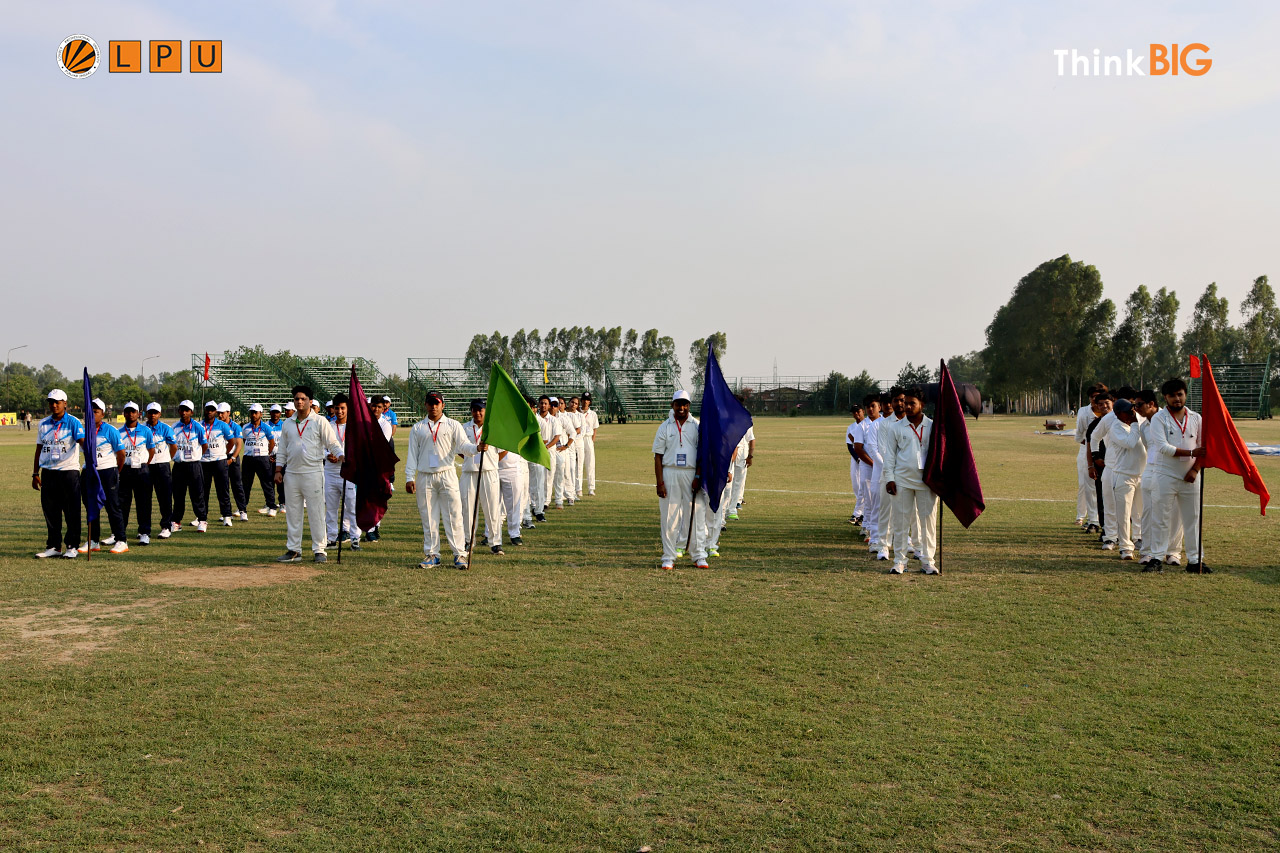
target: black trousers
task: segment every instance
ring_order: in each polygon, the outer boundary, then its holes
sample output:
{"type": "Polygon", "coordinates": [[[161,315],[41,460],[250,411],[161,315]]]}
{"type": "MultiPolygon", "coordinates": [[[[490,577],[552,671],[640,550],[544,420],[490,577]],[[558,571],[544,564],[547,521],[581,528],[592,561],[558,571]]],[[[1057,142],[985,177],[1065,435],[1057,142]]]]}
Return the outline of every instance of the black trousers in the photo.
{"type": "Polygon", "coordinates": [[[247,498],[252,489],[253,481],[257,476],[265,501],[265,506],[270,509],[278,509],[279,505],[276,498],[276,490],[273,480],[274,464],[268,456],[244,456],[242,460],[242,479],[244,492],[247,498]]]}
{"type": "Polygon", "coordinates": [[[173,486],[171,464],[167,463],[153,463],[148,466],[150,480],[161,517],[160,530],[169,529],[173,519],[173,486]]]}
{"type": "Polygon", "coordinates": [[[137,530],[139,534],[151,535],[152,499],[152,488],[149,464],[135,468],[125,465],[120,474],[120,502],[124,528],[127,532],[131,508],[136,502],[138,526],[137,530]]]}
{"type": "Polygon", "coordinates": [[[79,548],[82,536],[81,517],[80,472],[76,470],[57,470],[41,469],[41,504],[47,527],[46,548],[61,549],[64,541],[62,530],[64,517],[66,524],[65,548],[70,549],[79,548]]]}
{"type": "Polygon", "coordinates": [[[246,490],[242,480],[242,467],[241,458],[237,457],[234,461],[228,463],[228,476],[238,512],[247,512],[246,490]]]}
{"type": "Polygon", "coordinates": [[[227,462],[224,458],[223,460],[205,461],[200,462],[203,470],[203,494],[207,508],[211,490],[215,485],[219,505],[220,517],[228,517],[232,513],[227,462]]]}
{"type": "Polygon", "coordinates": [[[172,522],[181,523],[185,514],[185,499],[189,491],[193,512],[197,521],[207,521],[207,507],[202,462],[175,462],[173,466],[172,476],[173,500],[172,522]]]}
{"type": "MultiPolygon", "coordinates": [[[[99,512],[99,517],[90,521],[88,525],[89,541],[101,541],[101,513],[106,512],[111,533],[120,542],[126,538],[124,519],[121,509],[119,487],[120,483],[119,470],[115,466],[97,471],[105,496],[105,503],[99,512]]],[[[89,501],[97,497],[82,490],[82,498],[88,511],[89,501]]]]}

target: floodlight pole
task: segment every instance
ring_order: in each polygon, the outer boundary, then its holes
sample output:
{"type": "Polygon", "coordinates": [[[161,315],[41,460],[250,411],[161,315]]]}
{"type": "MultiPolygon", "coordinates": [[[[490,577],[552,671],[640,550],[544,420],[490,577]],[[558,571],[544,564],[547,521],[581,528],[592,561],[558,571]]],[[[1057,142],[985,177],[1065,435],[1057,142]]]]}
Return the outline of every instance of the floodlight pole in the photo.
{"type": "Polygon", "coordinates": [[[16,347],[9,349],[6,355],[6,371],[10,364],[10,357],[12,352],[25,348],[30,345],[21,345],[16,347]]]}
{"type": "Polygon", "coordinates": [[[155,359],[160,357],[159,355],[155,355],[150,357],[144,358],[141,363],[140,378],[140,384],[145,383],[145,365],[146,361],[155,359]]]}

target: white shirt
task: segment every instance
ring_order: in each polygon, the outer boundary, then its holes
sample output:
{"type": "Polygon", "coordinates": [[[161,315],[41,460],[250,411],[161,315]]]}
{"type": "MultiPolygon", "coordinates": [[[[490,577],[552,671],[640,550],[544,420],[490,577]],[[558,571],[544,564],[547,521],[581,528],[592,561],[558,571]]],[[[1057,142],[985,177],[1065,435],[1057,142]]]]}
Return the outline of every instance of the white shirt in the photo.
{"type": "MultiPolygon", "coordinates": [[[[891,413],[887,415],[882,415],[876,422],[878,448],[883,463],[885,457],[887,444],[889,440],[889,431],[897,424],[906,421],[905,415],[901,420],[891,413]]],[[[888,476],[888,465],[882,465],[881,484],[886,483],[892,478],[888,476]]],[[[869,422],[864,420],[864,424],[869,422]]]]}
{"type": "Polygon", "coordinates": [[[579,411],[574,412],[566,412],[565,415],[568,419],[572,428],[570,433],[575,441],[580,441],[585,421],[583,414],[579,411]]]}
{"type": "Polygon", "coordinates": [[[880,448],[880,428],[885,419],[879,417],[873,420],[868,417],[863,420],[857,443],[861,443],[865,453],[872,458],[874,462],[882,461],[882,454],[880,448]]]}
{"type": "Polygon", "coordinates": [[[568,412],[561,412],[555,416],[559,422],[559,436],[558,447],[563,450],[569,446],[571,440],[576,439],[577,435],[572,421],[568,412]]]}
{"type": "Polygon", "coordinates": [[[670,416],[659,425],[653,444],[653,453],[663,455],[663,467],[696,471],[699,434],[699,423],[691,414],[682,425],[670,416]]]}
{"type": "Polygon", "coordinates": [[[919,425],[913,425],[907,417],[892,423],[887,433],[881,435],[884,476],[885,482],[895,482],[896,486],[918,489],[926,488],[923,479],[923,470],[932,428],[932,420],[925,415],[919,425]]]}
{"type": "Polygon", "coordinates": [[[1146,447],[1143,441],[1141,427],[1141,416],[1133,425],[1128,425],[1116,418],[1109,428],[1108,435],[1108,464],[1114,475],[1129,477],[1140,477],[1146,465],[1146,447]]]}
{"type": "MultiPolygon", "coordinates": [[[[1114,411],[1111,411],[1102,416],[1099,420],[1098,424],[1094,429],[1089,446],[1091,452],[1097,452],[1100,445],[1104,442],[1111,427],[1117,420],[1114,411]]],[[[1104,448],[1105,452],[1104,458],[1109,462],[1110,453],[1109,449],[1104,448]]]]}
{"type": "MultiPolygon", "coordinates": [[[[336,477],[340,478],[342,462],[331,462],[326,455],[323,463],[323,467],[327,478],[332,479],[336,477]]],[[[337,440],[343,448],[343,455],[345,455],[345,439],[349,423],[339,424],[335,422],[330,422],[330,425],[334,431],[337,440]]]]}
{"type": "Polygon", "coordinates": [[[1180,448],[1190,450],[1200,446],[1202,435],[1202,423],[1200,414],[1184,407],[1181,419],[1175,419],[1166,408],[1162,408],[1152,418],[1147,437],[1158,452],[1153,464],[1155,473],[1165,476],[1182,480],[1196,462],[1193,457],[1175,457],[1175,451],[1180,448]]]}
{"type": "Polygon", "coordinates": [[[427,417],[419,421],[410,429],[408,454],[405,465],[405,481],[413,481],[418,473],[433,473],[454,469],[454,456],[475,454],[475,443],[468,443],[467,435],[460,423],[444,415],[434,423],[427,417]]]}
{"type": "Polygon", "coordinates": [[[463,427],[471,452],[463,454],[464,459],[462,468],[463,472],[478,472],[480,468],[480,459],[483,454],[484,462],[484,472],[497,472],[500,466],[499,454],[500,450],[492,446],[488,447],[482,455],[476,451],[483,429],[472,420],[465,423],[463,427]]]}
{"type": "Polygon", "coordinates": [[[747,457],[751,452],[750,443],[755,440],[753,425],[749,428],[737,447],[734,462],[735,467],[745,467],[747,457]]]}
{"type": "Polygon", "coordinates": [[[378,423],[385,437],[389,442],[392,438],[394,433],[394,426],[390,420],[385,414],[378,417],[378,423]]]}
{"type": "Polygon", "coordinates": [[[861,422],[854,422],[850,423],[846,431],[846,443],[850,446],[860,443],[861,439],[857,437],[861,422]]]}
{"type": "Polygon", "coordinates": [[[1078,411],[1076,415],[1075,428],[1075,440],[1082,446],[1087,445],[1087,430],[1089,426],[1096,417],[1091,406],[1083,406],[1078,411]]]}
{"type": "Polygon", "coordinates": [[[600,427],[599,419],[594,409],[590,409],[582,413],[584,421],[583,426],[583,437],[587,439],[594,440],[594,433],[600,427]]]}
{"type": "Polygon", "coordinates": [[[294,418],[284,420],[277,438],[276,465],[287,468],[288,473],[319,473],[323,471],[323,464],[328,453],[341,457],[345,452],[331,423],[322,415],[312,412],[300,423],[294,418]]]}

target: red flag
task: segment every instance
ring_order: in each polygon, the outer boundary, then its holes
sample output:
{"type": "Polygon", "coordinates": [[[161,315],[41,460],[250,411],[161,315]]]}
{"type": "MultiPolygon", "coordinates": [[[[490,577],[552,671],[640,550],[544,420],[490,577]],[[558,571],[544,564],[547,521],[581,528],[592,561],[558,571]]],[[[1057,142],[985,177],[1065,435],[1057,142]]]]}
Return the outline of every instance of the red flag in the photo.
{"type": "Polygon", "coordinates": [[[986,508],[968,434],[964,413],[957,390],[944,360],[941,364],[941,379],[938,399],[923,475],[924,481],[951,510],[964,527],[968,528],[986,508]]]}
{"type": "Polygon", "coordinates": [[[1201,467],[1206,468],[1212,467],[1242,477],[1246,490],[1259,496],[1262,516],[1270,499],[1269,492],[1248,452],[1247,446],[1240,436],[1217,387],[1207,355],[1203,356],[1202,397],[1202,425],[1205,454],[1201,459],[1201,467]]]}
{"type": "Polygon", "coordinates": [[[1201,365],[1196,355],[1192,354],[1190,357],[1190,372],[1189,374],[1191,378],[1201,378],[1201,365]]]}
{"type": "Polygon", "coordinates": [[[209,355],[206,351],[204,363],[203,381],[208,382],[210,377],[210,364],[211,364],[209,355]]]}
{"type": "Polygon", "coordinates": [[[345,456],[341,471],[342,479],[356,483],[356,509],[357,525],[364,531],[376,526],[387,511],[389,499],[392,493],[391,480],[395,465],[399,460],[372,414],[364,392],[352,364],[349,385],[349,412],[345,440],[345,456]]]}

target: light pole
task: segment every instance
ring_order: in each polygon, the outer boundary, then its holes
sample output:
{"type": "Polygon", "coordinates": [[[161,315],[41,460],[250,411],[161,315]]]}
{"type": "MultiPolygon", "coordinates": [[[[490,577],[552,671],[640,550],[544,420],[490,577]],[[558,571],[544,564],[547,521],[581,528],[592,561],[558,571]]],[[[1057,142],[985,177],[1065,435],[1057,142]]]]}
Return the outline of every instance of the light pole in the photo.
{"type": "Polygon", "coordinates": [[[161,357],[158,355],[155,356],[147,357],[143,359],[141,364],[140,385],[144,385],[146,376],[145,371],[145,365],[146,361],[161,357]]]}
{"type": "Polygon", "coordinates": [[[22,345],[9,349],[6,355],[6,371],[10,363],[10,356],[12,352],[19,350],[28,346],[29,345],[22,345]]]}

